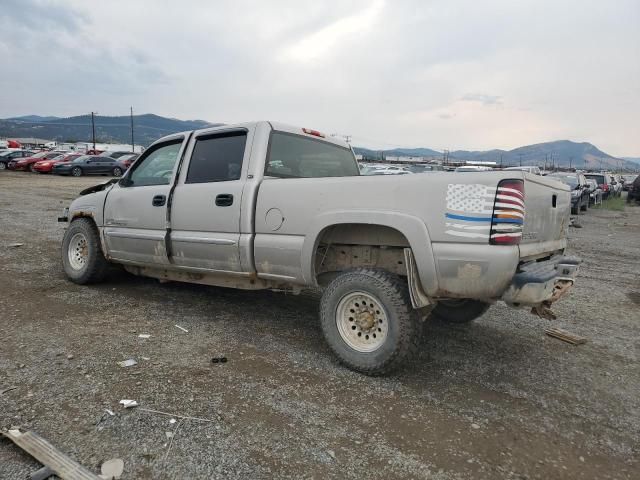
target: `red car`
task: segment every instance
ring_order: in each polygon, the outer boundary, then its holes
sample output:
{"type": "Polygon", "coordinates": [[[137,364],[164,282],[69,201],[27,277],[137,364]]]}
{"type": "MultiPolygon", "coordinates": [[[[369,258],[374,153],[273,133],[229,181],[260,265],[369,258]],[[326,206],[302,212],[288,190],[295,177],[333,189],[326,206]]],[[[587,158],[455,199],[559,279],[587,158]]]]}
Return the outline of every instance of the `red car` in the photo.
{"type": "Polygon", "coordinates": [[[61,159],[65,152],[41,152],[30,157],[23,158],[9,163],[8,168],[13,170],[26,171],[34,171],[33,167],[37,161],[48,160],[58,157],[61,159]]]}
{"type": "Polygon", "coordinates": [[[62,163],[66,163],[70,162],[79,157],[83,155],[79,153],[73,153],[64,156],[60,159],[56,159],[42,160],[36,162],[33,166],[33,171],[36,171],[40,173],[50,173],[55,165],[62,163]]]}

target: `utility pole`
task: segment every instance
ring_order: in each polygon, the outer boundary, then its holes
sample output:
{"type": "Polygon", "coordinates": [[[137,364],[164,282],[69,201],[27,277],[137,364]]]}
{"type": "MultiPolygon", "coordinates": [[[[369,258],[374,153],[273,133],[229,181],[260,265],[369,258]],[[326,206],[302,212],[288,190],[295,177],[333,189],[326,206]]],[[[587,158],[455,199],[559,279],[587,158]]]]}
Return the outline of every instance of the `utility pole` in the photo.
{"type": "Polygon", "coordinates": [[[131,140],[132,152],[136,153],[135,152],[134,135],[134,134],[133,111],[132,106],[130,108],[130,113],[131,133],[131,140]]]}
{"type": "Polygon", "coordinates": [[[570,156],[569,159],[569,169],[571,169],[572,165],[573,156],[570,156]]]}
{"type": "Polygon", "coordinates": [[[94,152],[96,148],[95,131],[95,121],[94,117],[97,112],[93,112],[92,110],[91,114],[92,132],[92,138],[93,148],[94,152]]]}
{"type": "Polygon", "coordinates": [[[503,168],[503,154],[500,154],[500,168],[503,168]]]}
{"type": "Polygon", "coordinates": [[[519,155],[519,163],[521,167],[522,165],[522,158],[523,154],[521,153],[517,154],[519,155]]]}

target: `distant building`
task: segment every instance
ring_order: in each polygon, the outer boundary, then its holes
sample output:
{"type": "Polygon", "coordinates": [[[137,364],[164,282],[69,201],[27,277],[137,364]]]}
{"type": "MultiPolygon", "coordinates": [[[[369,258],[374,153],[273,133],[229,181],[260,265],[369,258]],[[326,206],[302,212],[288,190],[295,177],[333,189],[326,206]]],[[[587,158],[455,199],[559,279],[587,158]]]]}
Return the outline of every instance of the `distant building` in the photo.
{"type": "Polygon", "coordinates": [[[54,148],[57,144],[55,141],[30,137],[24,138],[10,138],[16,141],[24,148],[29,148],[33,149],[42,148],[54,148]]]}

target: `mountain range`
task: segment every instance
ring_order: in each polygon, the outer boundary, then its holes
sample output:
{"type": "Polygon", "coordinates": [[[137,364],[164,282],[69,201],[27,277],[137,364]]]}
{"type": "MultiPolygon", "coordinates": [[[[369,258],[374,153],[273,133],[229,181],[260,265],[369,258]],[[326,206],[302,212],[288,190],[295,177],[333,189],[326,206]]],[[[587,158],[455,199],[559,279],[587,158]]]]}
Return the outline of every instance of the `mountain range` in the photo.
{"type": "MultiPolygon", "coordinates": [[[[92,137],[91,115],[86,115],[62,118],[49,116],[28,115],[0,120],[0,137],[13,138],[32,137],[66,142],[91,141],[92,137]]],[[[145,146],[162,137],[169,134],[219,125],[201,120],[181,120],[159,116],[154,114],[133,115],[134,131],[134,140],[136,144],[145,146]]],[[[95,125],[96,143],[131,143],[131,118],[127,116],[96,116],[94,117],[95,125]]]]}
{"type": "MultiPolygon", "coordinates": [[[[442,159],[446,157],[449,161],[475,161],[494,162],[505,165],[569,166],[591,169],[624,169],[638,170],[640,163],[640,158],[632,157],[618,158],[604,152],[592,144],[585,142],[580,143],[567,140],[560,140],[519,147],[511,150],[502,150],[498,149],[483,151],[456,150],[444,153],[430,148],[399,148],[379,151],[354,146],[354,151],[368,159],[376,159],[398,156],[424,157],[430,159],[442,159]]],[[[0,119],[0,138],[32,137],[62,141],[90,141],[92,136],[91,115],[67,117],[28,115],[19,117],[0,119]]],[[[135,144],[147,145],[163,136],[178,132],[220,125],[202,120],[182,120],[164,117],[153,114],[133,115],[135,144]]],[[[99,116],[95,115],[96,141],[100,143],[129,143],[131,139],[131,118],[127,116],[99,116]]]]}

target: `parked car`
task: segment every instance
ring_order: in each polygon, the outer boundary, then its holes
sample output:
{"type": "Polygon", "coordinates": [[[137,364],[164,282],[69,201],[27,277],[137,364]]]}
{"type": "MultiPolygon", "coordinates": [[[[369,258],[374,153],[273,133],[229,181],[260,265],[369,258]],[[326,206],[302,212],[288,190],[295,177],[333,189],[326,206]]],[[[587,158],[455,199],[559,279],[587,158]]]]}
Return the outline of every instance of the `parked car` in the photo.
{"type": "Polygon", "coordinates": [[[455,168],[455,172],[485,172],[494,170],[491,167],[485,166],[465,165],[467,166],[462,166],[455,168]]]}
{"type": "Polygon", "coordinates": [[[112,175],[119,178],[127,169],[122,162],[110,157],[85,155],[77,158],[70,162],[56,164],[52,169],[52,173],[63,175],[69,175],[77,177],[88,174],[101,174],[112,175]]]}
{"type": "Polygon", "coordinates": [[[28,171],[33,172],[35,163],[39,161],[46,160],[59,160],[63,158],[65,154],[61,152],[55,151],[48,152],[41,152],[32,156],[16,160],[15,163],[9,165],[9,168],[18,171],[28,171]]]}
{"type": "Polygon", "coordinates": [[[320,307],[320,324],[326,340],[342,363],[364,374],[383,374],[405,363],[419,347],[424,314],[457,324],[478,319],[498,298],[515,307],[533,307],[540,316],[550,317],[549,305],[571,289],[580,260],[564,256],[571,197],[567,186],[555,180],[514,172],[490,172],[461,174],[361,176],[350,144],[314,131],[271,122],[256,122],[201,129],[167,136],[152,144],[122,177],[84,190],[58,220],[68,223],[60,249],[64,271],[70,280],[81,285],[103,280],[110,262],[121,264],[131,273],[157,278],[245,289],[283,289],[295,293],[310,287],[324,287],[320,307]]]}
{"type": "Polygon", "coordinates": [[[570,187],[571,193],[571,207],[572,213],[578,215],[583,211],[587,211],[590,203],[590,187],[588,186],[586,177],[582,173],[558,172],[547,175],[548,178],[554,178],[564,183],[570,187]]]}
{"type": "Polygon", "coordinates": [[[598,205],[602,203],[602,195],[603,193],[596,181],[597,180],[590,178],[586,178],[588,186],[589,184],[590,205],[598,205]]]}
{"type": "Polygon", "coordinates": [[[611,179],[609,175],[605,173],[588,173],[584,175],[586,179],[592,179],[596,181],[603,194],[603,200],[606,200],[612,194],[612,190],[611,179]]]}
{"type": "Polygon", "coordinates": [[[72,161],[77,158],[79,158],[83,154],[72,153],[64,155],[60,159],[56,158],[45,160],[41,160],[37,162],[33,165],[33,170],[42,173],[51,173],[55,165],[63,163],[67,163],[72,161]]]}
{"type": "Polygon", "coordinates": [[[27,150],[7,149],[0,152],[0,170],[4,170],[8,168],[9,163],[14,160],[20,159],[34,155],[36,152],[31,150],[27,150]]]}
{"type": "Polygon", "coordinates": [[[119,159],[121,157],[126,155],[130,155],[134,154],[134,152],[126,151],[105,151],[100,154],[100,156],[107,156],[115,159],[119,159]]]}
{"type": "Polygon", "coordinates": [[[118,158],[118,160],[124,164],[128,169],[134,161],[141,155],[137,154],[130,154],[128,155],[124,155],[118,158]]]}
{"type": "Polygon", "coordinates": [[[629,191],[628,190],[627,201],[628,203],[635,202],[640,204],[640,174],[634,180],[629,191]]]}
{"type": "Polygon", "coordinates": [[[439,171],[444,171],[444,169],[441,165],[425,164],[412,164],[406,168],[413,173],[421,173],[439,171]]]}
{"type": "Polygon", "coordinates": [[[611,178],[611,185],[613,186],[614,196],[621,196],[623,189],[623,181],[620,175],[618,174],[608,174],[611,178]]]}
{"type": "Polygon", "coordinates": [[[503,170],[510,171],[523,171],[538,175],[542,175],[540,168],[536,166],[516,166],[512,167],[508,167],[503,170]]]}
{"type": "Polygon", "coordinates": [[[630,191],[635,180],[638,176],[638,175],[631,174],[627,174],[622,176],[623,182],[623,191],[630,191]]]}
{"type": "Polygon", "coordinates": [[[368,175],[399,175],[412,174],[412,172],[404,167],[394,166],[390,166],[385,168],[375,170],[368,175]]]}

